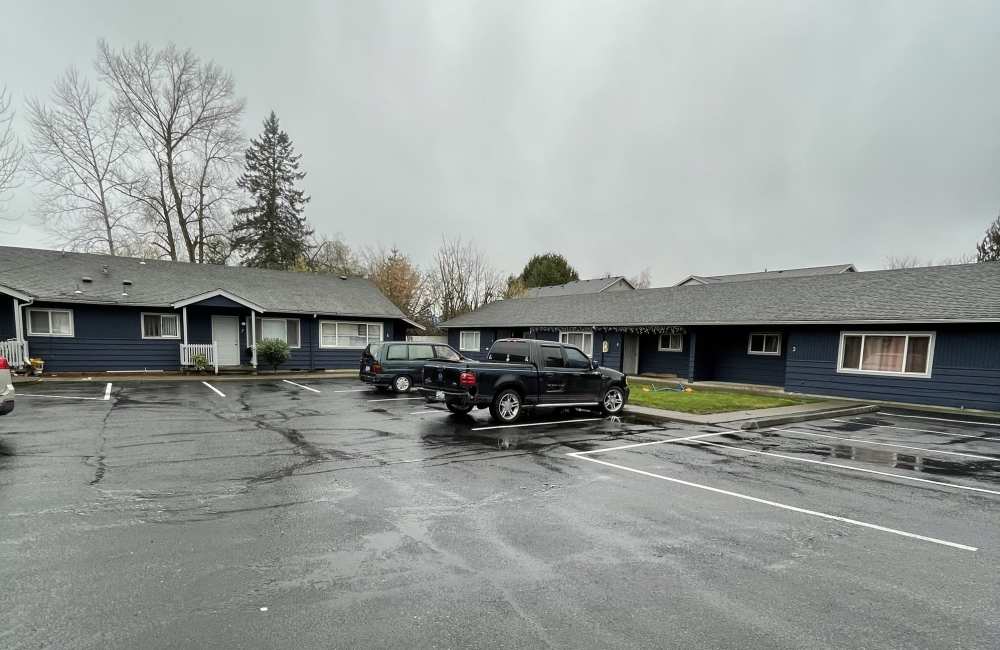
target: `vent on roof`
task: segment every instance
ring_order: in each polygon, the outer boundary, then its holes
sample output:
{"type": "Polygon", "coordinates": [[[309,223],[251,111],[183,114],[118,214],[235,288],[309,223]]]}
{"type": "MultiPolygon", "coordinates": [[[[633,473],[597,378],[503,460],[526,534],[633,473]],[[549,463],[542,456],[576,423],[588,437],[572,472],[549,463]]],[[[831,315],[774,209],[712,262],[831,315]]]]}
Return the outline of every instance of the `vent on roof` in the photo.
{"type": "Polygon", "coordinates": [[[81,279],[82,282],[86,283],[90,283],[92,282],[92,278],[88,276],[83,276],[81,279]]]}
{"type": "Polygon", "coordinates": [[[122,283],[122,291],[121,295],[124,296],[128,296],[128,287],[132,286],[132,281],[128,280],[124,280],[122,283]]]}
{"type": "Polygon", "coordinates": [[[348,278],[347,276],[343,275],[342,275],[338,277],[342,280],[347,280],[348,278]]]}
{"type": "Polygon", "coordinates": [[[107,265],[103,265],[102,268],[102,272],[104,275],[108,275],[110,271],[110,267],[107,265]]]}
{"type": "Polygon", "coordinates": [[[138,263],[141,265],[145,265],[146,263],[146,261],[144,260],[140,260],[138,263]]]}

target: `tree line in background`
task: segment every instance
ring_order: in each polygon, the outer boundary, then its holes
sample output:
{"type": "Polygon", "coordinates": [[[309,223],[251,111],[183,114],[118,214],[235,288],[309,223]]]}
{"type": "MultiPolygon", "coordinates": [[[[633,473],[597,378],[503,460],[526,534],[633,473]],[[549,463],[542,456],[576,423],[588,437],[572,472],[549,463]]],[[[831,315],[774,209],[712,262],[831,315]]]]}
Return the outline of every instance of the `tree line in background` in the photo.
{"type": "MultiPolygon", "coordinates": [[[[240,125],[246,103],[236,95],[233,77],[218,65],[171,44],[159,50],[143,43],[117,51],[102,39],[92,76],[71,67],[55,81],[49,100],[28,99],[25,115],[30,135],[26,143],[19,142],[13,129],[14,107],[10,94],[0,85],[0,214],[12,191],[27,177],[36,187],[36,216],[61,249],[217,264],[237,263],[249,266],[370,278],[406,315],[430,325],[500,299],[519,297],[532,287],[562,284],[579,279],[579,274],[560,253],[534,255],[518,275],[502,275],[473,241],[444,237],[429,267],[422,269],[400,249],[365,248],[357,251],[339,239],[315,234],[303,214],[310,198],[296,185],[306,177],[292,143],[273,110],[264,122],[261,135],[247,143],[240,125]]],[[[940,260],[940,264],[1000,260],[1000,217],[990,225],[974,256],[940,260]]],[[[889,269],[931,265],[913,257],[888,258],[889,269]]],[[[649,268],[629,280],[637,289],[650,286],[649,268]]]]}

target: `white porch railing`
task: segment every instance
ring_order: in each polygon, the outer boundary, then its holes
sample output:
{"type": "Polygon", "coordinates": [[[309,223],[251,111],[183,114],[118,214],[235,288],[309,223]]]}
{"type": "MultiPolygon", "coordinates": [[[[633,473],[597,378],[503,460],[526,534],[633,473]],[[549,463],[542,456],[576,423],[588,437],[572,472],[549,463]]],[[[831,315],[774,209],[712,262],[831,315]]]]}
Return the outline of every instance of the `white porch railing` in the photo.
{"type": "Polygon", "coordinates": [[[25,365],[29,357],[28,350],[28,342],[15,339],[8,339],[10,340],[0,341],[0,355],[6,358],[11,368],[15,369],[19,369],[25,365]]]}
{"type": "Polygon", "coordinates": [[[207,365],[212,366],[216,374],[218,374],[218,364],[217,343],[214,342],[210,344],[180,344],[181,366],[194,366],[193,358],[197,355],[203,355],[207,361],[207,365]]]}

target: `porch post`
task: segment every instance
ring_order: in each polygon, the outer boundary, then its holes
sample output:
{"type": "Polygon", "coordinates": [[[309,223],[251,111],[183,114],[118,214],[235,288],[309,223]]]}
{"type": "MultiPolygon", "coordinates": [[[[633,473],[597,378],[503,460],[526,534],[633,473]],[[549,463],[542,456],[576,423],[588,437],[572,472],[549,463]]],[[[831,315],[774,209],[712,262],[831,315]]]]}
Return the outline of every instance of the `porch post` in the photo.
{"type": "Polygon", "coordinates": [[[687,378],[689,382],[696,382],[696,359],[697,337],[696,331],[692,329],[693,330],[689,330],[688,367],[688,376],[687,378]]]}
{"type": "Polygon", "coordinates": [[[183,331],[183,341],[185,346],[188,345],[188,326],[187,309],[185,305],[182,309],[183,331]]]}
{"type": "Polygon", "coordinates": [[[21,312],[19,301],[15,298],[11,299],[13,303],[14,313],[15,334],[14,338],[18,341],[22,341],[24,340],[22,323],[20,314],[21,312]]]}
{"type": "Polygon", "coordinates": [[[250,318],[251,323],[250,332],[250,344],[252,353],[251,356],[251,364],[256,370],[257,364],[256,335],[256,313],[251,309],[250,318]]]}

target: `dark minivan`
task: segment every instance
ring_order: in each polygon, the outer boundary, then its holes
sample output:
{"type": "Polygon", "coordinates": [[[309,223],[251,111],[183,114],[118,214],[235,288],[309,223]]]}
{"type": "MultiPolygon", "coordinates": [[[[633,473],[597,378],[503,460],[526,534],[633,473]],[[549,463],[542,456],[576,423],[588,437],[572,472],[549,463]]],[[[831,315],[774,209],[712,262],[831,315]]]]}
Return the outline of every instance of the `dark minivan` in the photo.
{"type": "Polygon", "coordinates": [[[369,344],[362,353],[359,374],[360,380],[380,388],[390,388],[401,393],[408,392],[411,388],[422,376],[423,365],[430,361],[463,361],[463,356],[446,344],[418,342],[386,342],[369,344]]]}

